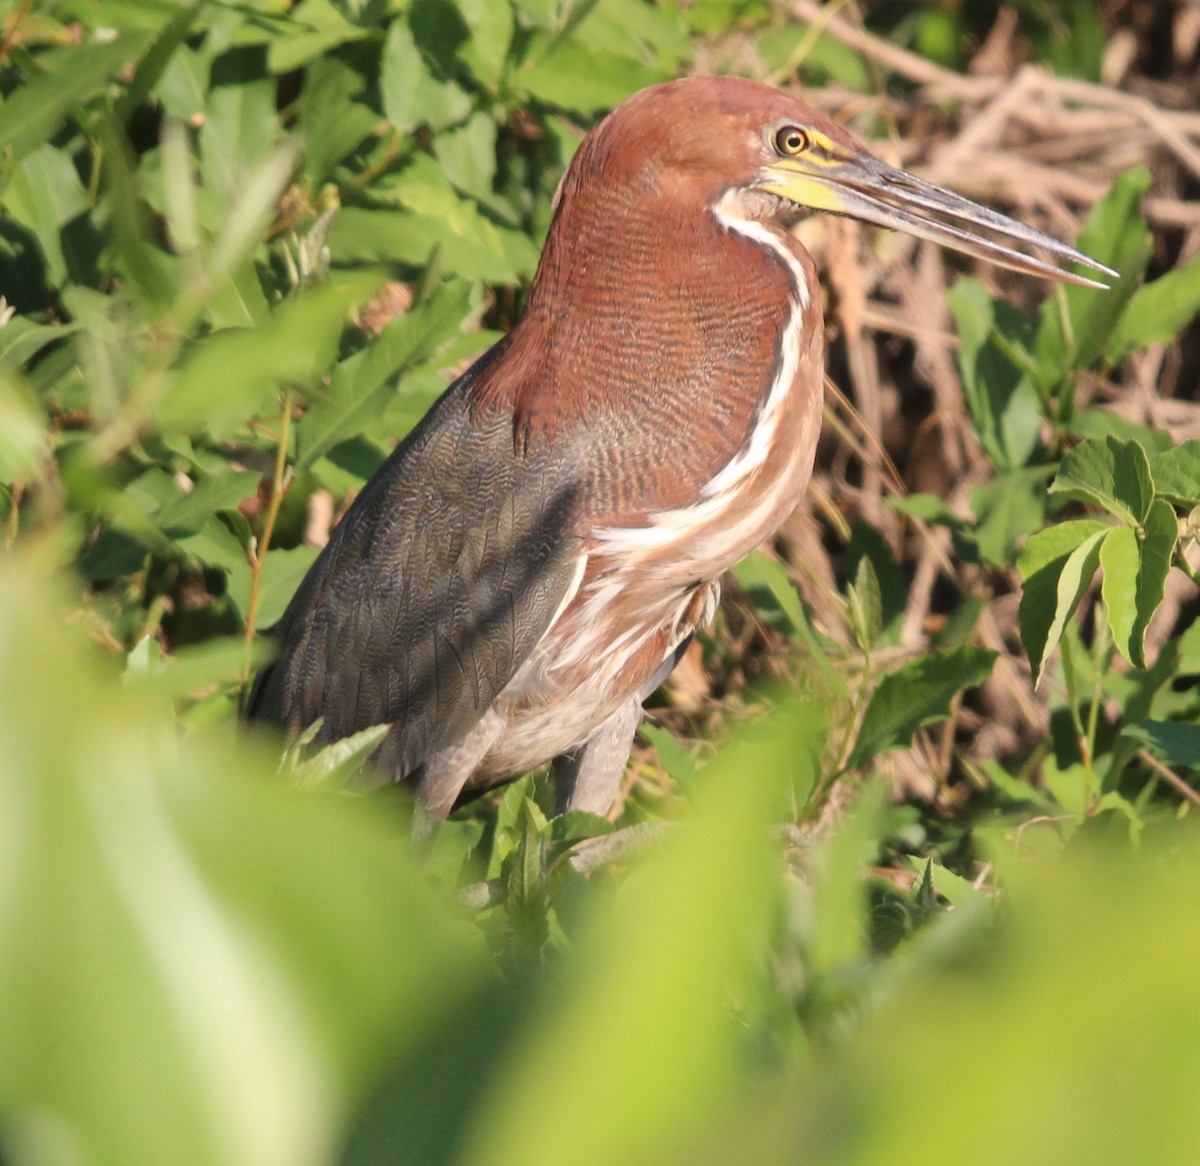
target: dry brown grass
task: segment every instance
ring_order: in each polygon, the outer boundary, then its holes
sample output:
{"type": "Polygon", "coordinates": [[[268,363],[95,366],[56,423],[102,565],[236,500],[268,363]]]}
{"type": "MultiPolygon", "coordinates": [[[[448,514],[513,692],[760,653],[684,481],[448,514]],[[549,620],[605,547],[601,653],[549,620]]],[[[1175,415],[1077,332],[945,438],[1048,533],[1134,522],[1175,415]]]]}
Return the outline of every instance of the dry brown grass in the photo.
{"type": "MultiPolygon", "coordinates": [[[[955,330],[943,294],[965,265],[932,245],[817,215],[798,229],[825,273],[830,374],[825,430],[810,497],[789,523],[774,551],[788,563],[819,631],[853,658],[853,641],[839,588],[849,527],[860,518],[882,533],[905,573],[909,588],[901,642],[876,668],[925,649],[957,597],[972,595],[984,603],[973,638],[1001,654],[992,677],[947,723],[886,759],[900,789],[951,812],[970,792],[955,758],[997,758],[1017,767],[1045,740],[1048,726],[1047,685],[1035,693],[1017,631],[1017,579],[956,560],[947,531],[903,518],[883,502],[886,495],[929,490],[968,516],[970,492],[993,473],[970,428],[954,358],[955,330]]],[[[1184,262],[1200,251],[1200,76],[1194,68],[1200,36],[1200,6],[1112,2],[1103,7],[1110,36],[1100,85],[1055,76],[1026,62],[1015,16],[1004,8],[964,74],[952,72],[866,32],[851,5],[784,0],[792,17],[864,54],[880,83],[871,96],[836,88],[805,89],[806,99],[867,140],[881,123],[889,135],[871,145],[883,157],[1070,241],[1121,170],[1145,165],[1154,177],[1144,208],[1155,242],[1151,276],[1184,262]]],[[[733,649],[691,653],[673,680],[671,727],[719,728],[730,719],[730,694],[749,676],[802,673],[805,663],[783,637],[761,627],[748,604],[731,587],[723,614],[733,649]]],[[[1103,407],[1167,431],[1177,440],[1200,436],[1200,326],[1193,324],[1177,342],[1138,353],[1093,390],[1103,407]]],[[[789,87],[800,84],[803,60],[785,74],[769,74],[748,39],[732,38],[712,47],[698,69],[732,69],[789,87]]],[[[1033,281],[981,266],[971,273],[1030,312],[1046,292],[1033,281]]],[[[1177,572],[1150,637],[1161,640],[1183,619],[1194,590],[1177,572]]],[[[650,753],[642,772],[657,772],[650,753]]]]}

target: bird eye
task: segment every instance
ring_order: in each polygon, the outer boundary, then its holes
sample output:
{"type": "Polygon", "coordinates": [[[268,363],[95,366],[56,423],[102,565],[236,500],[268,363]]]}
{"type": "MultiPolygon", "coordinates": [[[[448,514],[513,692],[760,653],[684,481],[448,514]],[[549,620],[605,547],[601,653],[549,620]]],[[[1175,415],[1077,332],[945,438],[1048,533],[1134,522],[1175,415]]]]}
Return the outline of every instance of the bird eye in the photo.
{"type": "Polygon", "coordinates": [[[809,148],[811,143],[809,135],[801,128],[791,125],[783,127],[777,131],[774,137],[774,144],[778,153],[785,156],[792,156],[800,154],[809,148]]]}

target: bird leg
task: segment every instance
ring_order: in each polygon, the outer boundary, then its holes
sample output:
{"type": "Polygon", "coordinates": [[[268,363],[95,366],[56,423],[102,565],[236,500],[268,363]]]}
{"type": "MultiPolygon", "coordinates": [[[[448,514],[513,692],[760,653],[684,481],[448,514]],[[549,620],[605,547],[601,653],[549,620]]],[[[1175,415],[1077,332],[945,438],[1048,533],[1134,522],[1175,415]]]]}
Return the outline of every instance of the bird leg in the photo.
{"type": "Polygon", "coordinates": [[[438,823],[446,818],[471,775],[505,727],[505,718],[494,709],[489,709],[460,742],[435,753],[422,765],[417,786],[416,808],[413,826],[414,837],[422,837],[432,833],[438,823]]]}
{"type": "Polygon", "coordinates": [[[555,759],[552,769],[556,793],[555,813],[562,814],[574,809],[602,815],[607,812],[615,800],[630,754],[635,733],[642,716],[642,700],[640,694],[622,705],[602,723],[586,742],[570,752],[555,759]]]}
{"type": "Polygon", "coordinates": [[[556,796],[556,815],[572,810],[581,810],[602,815],[607,813],[615,800],[631,751],[634,736],[643,714],[642,702],[664,683],[692,642],[693,635],[688,634],[674,649],[639,693],[605,720],[585,743],[554,760],[552,767],[556,796]]]}

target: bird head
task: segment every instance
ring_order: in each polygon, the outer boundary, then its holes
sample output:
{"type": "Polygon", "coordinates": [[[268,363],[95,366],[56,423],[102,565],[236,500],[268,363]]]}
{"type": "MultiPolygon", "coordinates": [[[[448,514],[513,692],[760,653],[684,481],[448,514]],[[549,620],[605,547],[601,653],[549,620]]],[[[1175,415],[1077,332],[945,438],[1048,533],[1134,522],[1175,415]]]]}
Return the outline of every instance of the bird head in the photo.
{"type": "Polygon", "coordinates": [[[695,77],[654,86],[639,92],[618,107],[585,140],[564,182],[562,198],[577,203],[599,190],[609,191],[604,214],[638,217],[650,211],[663,223],[671,213],[684,217],[703,206],[727,222],[730,218],[775,224],[785,229],[808,212],[823,211],[902,231],[1006,268],[1056,281],[1102,287],[1097,281],[1059,266],[1074,263],[1111,278],[1118,274],[1051,236],[881,161],[827,116],[779,89],[734,77],[695,77]]]}

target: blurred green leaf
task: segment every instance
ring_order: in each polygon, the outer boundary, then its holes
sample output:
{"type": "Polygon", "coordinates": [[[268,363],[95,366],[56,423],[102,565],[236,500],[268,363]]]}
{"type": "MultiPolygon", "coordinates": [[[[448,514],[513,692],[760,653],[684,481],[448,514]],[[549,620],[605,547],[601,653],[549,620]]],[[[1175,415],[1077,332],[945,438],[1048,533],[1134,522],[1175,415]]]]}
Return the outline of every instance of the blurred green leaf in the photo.
{"type": "Polygon", "coordinates": [[[494,199],[493,183],[495,178],[497,133],[495,120],[481,111],[474,114],[460,127],[439,135],[435,147],[435,154],[445,176],[458,190],[475,198],[486,205],[494,199]]]}
{"type": "Polygon", "coordinates": [[[325,745],[317,753],[301,762],[291,772],[290,777],[296,788],[307,790],[338,790],[345,787],[354,774],[366,763],[392,727],[389,723],[372,726],[325,745]]]}
{"type": "Polygon", "coordinates": [[[200,169],[207,198],[202,205],[209,227],[215,232],[249,183],[251,174],[258,170],[280,134],[275,105],[275,81],[267,69],[264,53],[253,47],[238,47],[227,50],[214,59],[204,119],[199,131],[200,169]]]}
{"type": "Polygon", "coordinates": [[[994,479],[972,489],[969,502],[977,518],[974,534],[980,555],[988,563],[1006,567],[1012,563],[1018,543],[1041,527],[1046,518],[1047,492],[1046,484],[1053,472],[1053,467],[1031,466],[997,474],[994,479]]]}
{"type": "Polygon", "coordinates": [[[472,34],[458,52],[476,79],[487,88],[494,90],[500,85],[515,29],[514,11],[510,0],[457,0],[457,5],[472,34]]]}
{"type": "Polygon", "coordinates": [[[931,524],[941,525],[959,533],[968,533],[969,524],[952,510],[946,502],[935,494],[919,492],[903,496],[888,495],[884,502],[892,509],[898,512],[931,524]]]}
{"type": "Polygon", "coordinates": [[[878,578],[869,557],[864,555],[859,561],[854,582],[850,587],[848,593],[851,621],[859,647],[865,652],[870,652],[883,628],[883,610],[878,578]]]}
{"type": "Polygon", "coordinates": [[[610,109],[637,90],[664,79],[662,73],[642,63],[611,52],[593,51],[580,40],[551,41],[544,52],[534,49],[519,70],[514,71],[512,82],[532,97],[558,108],[588,113],[610,109]]]}
{"type": "Polygon", "coordinates": [[[284,29],[286,34],[272,39],[268,44],[267,65],[273,73],[288,73],[331,51],[340,45],[370,36],[370,30],[351,23],[329,0],[302,0],[290,12],[290,19],[284,29]]]}
{"type": "Polygon", "coordinates": [[[8,1123],[33,1138],[39,1113],[92,1160],[297,1166],[326,1162],[351,1107],[389,1048],[413,1038],[475,978],[477,964],[419,875],[389,839],[386,823],[358,806],[284,798],[265,789],[271,768],[247,750],[239,756],[239,781],[226,777],[229,758],[191,743],[164,748],[147,729],[143,704],[110,685],[33,562],[0,576],[0,720],[0,803],[7,837],[0,866],[0,1086],[8,1123]]]}
{"type": "Polygon", "coordinates": [[[459,198],[447,184],[444,191],[425,189],[410,191],[412,205],[420,212],[343,208],[331,232],[330,246],[342,261],[405,263],[424,266],[437,249],[447,273],[499,284],[515,284],[521,274],[534,271],[538,252],[524,234],[496,226],[467,201],[459,198]]]}
{"type": "MultiPolygon", "coordinates": [[[[887,792],[883,782],[874,782],[848,812],[819,849],[812,884],[812,923],[806,939],[806,971],[813,977],[829,977],[860,964],[867,954],[868,935],[864,923],[866,900],[862,872],[877,856],[882,814],[887,792]]],[[[826,1013],[821,1019],[828,1020],[831,1011],[844,1004],[830,983],[823,983],[809,998],[808,1009],[826,1013]]]]}
{"type": "Polygon", "coordinates": [[[23,383],[5,370],[0,370],[0,483],[7,485],[38,473],[49,453],[49,444],[45,430],[46,419],[36,398],[23,383]]]}
{"type": "Polygon", "coordinates": [[[471,109],[470,97],[454,82],[435,79],[417,44],[410,26],[406,21],[397,18],[389,27],[381,65],[380,85],[385,115],[397,130],[409,132],[424,124],[436,130],[458,123],[467,116],[471,109]]]}
{"type": "Polygon", "coordinates": [[[694,779],[697,767],[695,759],[675,735],[665,728],[644,722],[639,728],[639,734],[645,738],[654,749],[667,776],[684,787],[689,786],[694,779]]]}
{"type": "Polygon", "coordinates": [[[306,469],[335,445],[358,432],[382,412],[382,396],[392,393],[395,380],[405,369],[433,354],[462,324],[471,306],[470,287],[460,281],[442,284],[428,300],[393,321],[374,343],[337,366],[326,390],[320,393],[312,383],[313,406],[298,426],[298,469],[306,469]]]}
{"type": "MultiPolygon", "coordinates": [[[[780,1088],[769,1105],[746,1103],[729,1122],[739,1162],[759,1164],[789,1160],[824,1166],[916,1166],[934,1144],[948,1160],[991,1166],[1017,1162],[1040,1166],[1069,1162],[1121,1166],[1134,1160],[1184,1165],[1200,1144],[1200,1122],[1189,1100],[1200,1081],[1191,1049],[1197,1023],[1187,953],[1200,938],[1189,904],[1199,892],[1194,832],[1183,832],[1175,858],[1134,862],[1119,847],[1091,845],[1065,857],[1043,854],[1007,868],[1018,882],[1004,893],[1007,925],[973,945],[970,958],[933,960],[889,997],[866,1035],[852,1045],[831,1074],[823,1064],[797,1088],[780,1088]],[[955,1070],[936,1074],[939,1104],[929,1105],[930,1073],[912,1070],[912,1049],[939,1048],[955,1070]]],[[[702,1143],[716,1151],[704,1161],[719,1161],[721,1147],[711,1132],[702,1143]]]]}
{"type": "MultiPolygon", "coordinates": [[[[259,602],[256,627],[266,631],[278,621],[319,553],[314,547],[301,546],[287,549],[271,549],[264,560],[261,574],[259,602]]],[[[230,597],[244,616],[248,610],[249,594],[249,576],[239,574],[230,583],[230,597]]]]}
{"type": "Polygon", "coordinates": [[[238,504],[255,493],[261,478],[258,474],[228,468],[221,472],[205,475],[189,489],[165,503],[155,516],[158,523],[168,534],[193,533],[214,512],[236,508],[238,504]]]}
{"type": "Polygon", "coordinates": [[[299,130],[304,136],[304,173],[312,183],[317,184],[331,176],[337,164],[353,152],[379,128],[379,116],[367,101],[370,79],[361,69],[337,56],[327,56],[313,61],[307,71],[305,88],[298,104],[299,130]]]}
{"type": "Polygon", "coordinates": [[[501,1068],[469,1134],[462,1162],[492,1166],[569,1159],[577,1166],[664,1158],[733,1079],[738,1033],[726,1002],[751,973],[777,906],[778,882],[764,830],[782,803],[781,777],[790,745],[786,723],[776,720],[730,745],[706,771],[694,821],[667,840],[636,878],[626,881],[620,899],[594,915],[577,948],[565,989],[544,1003],[501,1068]],[[595,1122],[596,1113],[608,1114],[611,1120],[595,1122]]]}
{"type": "Polygon", "coordinates": [[[48,265],[47,276],[57,285],[69,277],[69,264],[63,241],[62,227],[89,209],[89,199],[69,155],[64,151],[46,144],[30,152],[13,168],[3,193],[3,206],[13,217],[29,226],[35,234],[48,265]]]}
{"type": "Polygon", "coordinates": [[[364,301],[378,281],[374,277],[359,275],[353,278],[346,276],[312,288],[280,306],[262,327],[254,329],[230,329],[210,336],[192,348],[171,381],[158,413],[157,422],[166,430],[204,427],[219,440],[248,417],[261,413],[279,386],[313,385],[319,381],[333,361],[349,307],[364,301]]]}
{"type": "Polygon", "coordinates": [[[827,654],[812,631],[797,587],[783,564],[768,557],[759,549],[734,566],[734,574],[742,586],[748,588],[758,585],[765,587],[784,613],[832,692],[844,697],[849,695],[849,690],[830,662],[827,654]]]}
{"type": "Polygon", "coordinates": [[[101,90],[113,74],[138,58],[151,38],[142,33],[126,33],[110,41],[61,49],[37,58],[41,72],[7,96],[0,110],[0,152],[12,151],[8,155],[10,163],[19,161],[48,141],[73,106],[101,90]]]}
{"type": "Polygon", "coordinates": [[[1143,743],[1157,756],[1169,764],[1200,769],[1200,725],[1144,719],[1131,724],[1124,725],[1122,733],[1143,743]]]}

